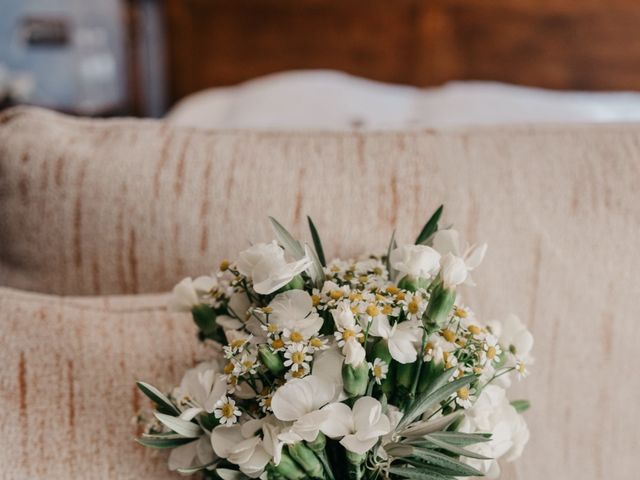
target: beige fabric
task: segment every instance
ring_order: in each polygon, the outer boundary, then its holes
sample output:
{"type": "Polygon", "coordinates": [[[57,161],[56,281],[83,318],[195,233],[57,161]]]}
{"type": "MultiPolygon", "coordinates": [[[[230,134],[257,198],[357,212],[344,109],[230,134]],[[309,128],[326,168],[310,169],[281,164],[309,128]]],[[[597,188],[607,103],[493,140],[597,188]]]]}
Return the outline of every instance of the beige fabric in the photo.
{"type": "MultiPolygon", "coordinates": [[[[468,301],[484,318],[501,317],[511,311],[519,313],[535,333],[537,362],[530,377],[512,396],[532,398],[533,408],[527,416],[533,434],[528,450],[505,478],[535,480],[546,477],[567,479],[634,478],[640,420],[634,408],[640,389],[640,378],[634,371],[640,327],[635,314],[640,293],[640,257],[636,250],[640,240],[640,125],[616,125],[494,129],[443,132],[359,134],[212,132],[173,128],[159,122],[77,120],[39,111],[17,110],[0,119],[0,259],[0,283],[53,292],[96,293],[166,290],[183,275],[201,273],[224,257],[229,257],[250,240],[269,239],[267,213],[275,216],[295,232],[304,232],[304,214],[311,213],[324,237],[328,256],[384,249],[395,224],[401,240],[411,241],[427,216],[441,201],[447,205],[446,221],[454,221],[469,241],[486,240],[490,246],[485,264],[474,275],[479,287],[468,290],[468,301]]],[[[128,363],[153,353],[136,348],[128,329],[146,332],[128,317],[106,316],[97,323],[128,363]]],[[[73,429],[82,440],[78,452],[104,450],[104,458],[95,459],[103,468],[123,468],[115,459],[130,446],[115,441],[102,448],[90,425],[76,421],[73,429]]],[[[14,353],[35,343],[29,336],[17,337],[12,342],[2,381],[14,390],[20,365],[14,353]]],[[[84,339],[67,332],[60,341],[49,335],[52,350],[74,355],[66,346],[84,339]]],[[[33,460],[35,469],[62,468],[52,455],[33,460]]],[[[74,385],[85,390],[87,404],[101,402],[81,378],[74,385]]],[[[129,386],[135,373],[127,364],[116,371],[129,386]]],[[[23,459],[30,444],[16,443],[10,450],[23,459]]],[[[65,371],[45,370],[56,386],[65,371]]],[[[114,380],[105,363],[97,365],[100,374],[114,380]]],[[[49,322],[62,333],[63,327],[43,309],[49,322]]],[[[190,359],[174,354],[175,367],[190,359]]],[[[60,416],[53,420],[30,420],[33,424],[62,421],[60,416]]],[[[43,381],[35,372],[28,382],[43,381]]],[[[58,410],[65,411],[63,395],[58,410]]]]}
{"type": "Polygon", "coordinates": [[[132,442],[140,428],[132,420],[140,409],[149,408],[151,404],[137,389],[134,382],[140,378],[167,389],[180,380],[182,372],[196,361],[205,358],[205,351],[195,343],[195,328],[188,316],[167,313],[164,307],[166,297],[91,299],[60,298],[0,288],[0,432],[0,460],[3,479],[63,479],[72,478],[151,479],[174,478],[166,469],[166,458],[132,442]]]}

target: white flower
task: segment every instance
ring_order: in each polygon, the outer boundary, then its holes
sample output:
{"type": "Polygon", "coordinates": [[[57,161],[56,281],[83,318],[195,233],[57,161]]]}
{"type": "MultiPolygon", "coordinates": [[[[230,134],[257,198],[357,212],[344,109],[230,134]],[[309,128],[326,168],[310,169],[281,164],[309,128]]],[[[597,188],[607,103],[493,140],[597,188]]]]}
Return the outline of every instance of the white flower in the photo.
{"type": "Polygon", "coordinates": [[[208,413],[212,413],[216,402],[226,394],[226,379],[218,362],[214,360],[209,362],[204,362],[189,370],[185,374],[182,379],[179,387],[174,390],[173,396],[182,410],[181,419],[190,420],[200,413],[204,411],[208,413]]]}
{"type": "Polygon", "coordinates": [[[459,431],[469,433],[481,432],[493,434],[490,442],[464,447],[475,452],[491,458],[493,460],[480,460],[465,458],[465,462],[481,471],[491,478],[496,478],[500,471],[496,460],[502,458],[507,461],[513,461],[520,456],[529,438],[529,431],[523,418],[508,401],[505,390],[495,385],[485,387],[472,408],[466,411],[460,426],[459,431]]]}
{"type": "Polygon", "coordinates": [[[201,436],[198,440],[182,445],[171,450],[168,461],[168,466],[170,470],[174,471],[178,469],[184,469],[206,465],[211,463],[218,458],[212,448],[210,436],[206,434],[201,436]]]}
{"type": "Polygon", "coordinates": [[[238,418],[241,416],[241,412],[236,406],[235,400],[225,396],[216,402],[214,412],[215,418],[219,419],[221,425],[231,425],[237,422],[238,418]]]}
{"type": "Polygon", "coordinates": [[[321,431],[331,438],[336,439],[341,438],[340,442],[348,451],[358,454],[364,454],[374,446],[380,437],[388,433],[391,429],[390,420],[382,411],[382,406],[379,401],[371,397],[366,396],[358,399],[351,410],[345,403],[332,403],[321,409],[330,414],[322,426],[321,431]]]}
{"type": "Polygon", "coordinates": [[[262,440],[256,434],[262,425],[262,420],[252,420],[241,425],[225,426],[219,426],[214,429],[211,435],[211,440],[212,446],[216,454],[221,458],[226,458],[229,462],[239,466],[240,471],[251,478],[258,478],[263,472],[265,467],[271,459],[271,455],[265,450],[262,440]]]}
{"type": "Polygon", "coordinates": [[[266,295],[274,292],[289,283],[296,276],[303,272],[310,265],[311,260],[306,256],[299,260],[289,263],[285,260],[284,250],[274,241],[268,244],[264,243],[257,244],[240,253],[237,263],[237,267],[239,272],[252,280],[254,289],[257,293],[266,295]]]}
{"type": "Polygon", "coordinates": [[[483,351],[481,352],[480,363],[484,364],[487,362],[491,362],[498,359],[502,352],[501,348],[496,337],[492,334],[488,334],[484,339],[483,347],[483,351]]]}
{"type": "Polygon", "coordinates": [[[509,315],[499,328],[496,324],[492,324],[492,328],[495,332],[499,339],[499,342],[505,350],[510,352],[519,358],[531,364],[531,352],[534,342],[533,336],[527,328],[516,315],[509,315]]]}
{"type": "Polygon", "coordinates": [[[173,288],[172,297],[169,304],[170,311],[186,311],[190,312],[194,307],[202,303],[202,296],[210,292],[217,284],[216,277],[202,276],[193,280],[189,277],[185,278],[181,281],[173,288]]]}
{"type": "Polygon", "coordinates": [[[328,415],[328,412],[318,410],[334,398],[335,386],[327,382],[326,377],[310,375],[304,378],[290,380],[276,391],[271,402],[271,408],[276,418],[282,421],[294,422],[290,430],[305,441],[312,441],[316,438],[322,424],[328,415]]]}
{"type": "Polygon", "coordinates": [[[432,333],[427,339],[423,354],[423,358],[426,363],[432,361],[438,364],[443,363],[445,351],[449,352],[455,349],[454,345],[447,341],[438,333],[432,333]]]}
{"type": "Polygon", "coordinates": [[[376,358],[373,363],[368,363],[369,367],[371,370],[374,379],[377,384],[381,384],[381,381],[387,377],[389,367],[381,358],[376,358]]]}
{"type": "Polygon", "coordinates": [[[334,345],[327,349],[316,354],[313,362],[312,375],[315,377],[322,377],[327,384],[333,385],[335,390],[334,395],[331,399],[331,402],[343,400],[345,396],[343,389],[343,385],[342,368],[345,358],[340,352],[341,351],[334,345]]]}
{"type": "Polygon", "coordinates": [[[420,341],[421,337],[421,331],[418,323],[414,321],[407,321],[395,324],[391,326],[388,319],[378,317],[372,323],[369,333],[371,335],[383,338],[387,340],[389,351],[392,357],[400,363],[411,363],[415,362],[417,355],[416,343],[420,341]]]}
{"type": "Polygon", "coordinates": [[[463,254],[460,247],[459,233],[455,230],[450,229],[437,231],[433,239],[433,246],[441,255],[441,276],[446,287],[453,287],[460,284],[465,283],[469,285],[474,285],[470,272],[479,266],[485,255],[487,248],[487,244],[475,245],[469,246],[463,254]]]}
{"type": "Polygon", "coordinates": [[[440,266],[440,254],[434,249],[428,246],[420,245],[403,245],[393,250],[390,254],[390,264],[392,268],[406,275],[413,277],[431,278],[438,273],[440,266]]]}
{"type": "Polygon", "coordinates": [[[345,363],[354,366],[358,366],[365,360],[366,352],[359,341],[364,338],[361,326],[357,323],[349,305],[348,301],[341,301],[335,309],[331,311],[337,331],[334,332],[334,336],[345,357],[345,363]]]}
{"type": "Polygon", "coordinates": [[[274,298],[269,305],[271,311],[269,321],[279,329],[287,331],[287,337],[294,342],[300,342],[309,338],[319,332],[323,324],[323,320],[313,308],[311,296],[306,291],[296,289],[281,293],[274,298]]]}
{"type": "Polygon", "coordinates": [[[472,405],[475,400],[475,396],[472,394],[476,392],[475,391],[465,386],[457,390],[455,396],[456,394],[455,400],[456,404],[457,404],[465,409],[471,408],[472,405]]]}
{"type": "Polygon", "coordinates": [[[297,343],[289,346],[284,355],[285,359],[284,366],[290,367],[293,372],[296,372],[301,369],[307,373],[310,369],[309,364],[313,358],[307,346],[299,343],[297,343]]]}

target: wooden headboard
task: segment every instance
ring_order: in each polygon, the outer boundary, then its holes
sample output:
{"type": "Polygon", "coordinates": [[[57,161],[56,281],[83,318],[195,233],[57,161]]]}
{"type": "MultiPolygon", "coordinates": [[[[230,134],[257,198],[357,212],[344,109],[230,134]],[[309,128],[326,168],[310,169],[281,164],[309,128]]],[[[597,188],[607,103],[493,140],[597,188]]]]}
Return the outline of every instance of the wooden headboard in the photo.
{"type": "Polygon", "coordinates": [[[559,89],[640,89],[640,1],[636,0],[165,0],[170,90],[173,100],[208,87],[233,84],[272,72],[292,69],[331,68],[378,80],[422,86],[437,85],[450,80],[473,79],[492,80],[559,89]]]}

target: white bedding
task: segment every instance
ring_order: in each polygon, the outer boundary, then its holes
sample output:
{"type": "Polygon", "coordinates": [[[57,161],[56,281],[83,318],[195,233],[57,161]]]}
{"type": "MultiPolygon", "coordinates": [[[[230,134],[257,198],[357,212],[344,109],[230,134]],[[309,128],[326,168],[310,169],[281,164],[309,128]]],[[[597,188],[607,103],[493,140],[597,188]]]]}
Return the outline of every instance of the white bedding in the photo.
{"type": "Polygon", "coordinates": [[[177,104],[168,114],[167,119],[176,124],[205,128],[312,129],[340,130],[359,129],[365,130],[431,128],[524,123],[607,122],[640,121],[640,93],[622,92],[563,92],[488,82],[453,82],[440,87],[423,89],[377,82],[330,70],[292,71],[266,76],[232,87],[210,89],[188,96],[177,104]]]}

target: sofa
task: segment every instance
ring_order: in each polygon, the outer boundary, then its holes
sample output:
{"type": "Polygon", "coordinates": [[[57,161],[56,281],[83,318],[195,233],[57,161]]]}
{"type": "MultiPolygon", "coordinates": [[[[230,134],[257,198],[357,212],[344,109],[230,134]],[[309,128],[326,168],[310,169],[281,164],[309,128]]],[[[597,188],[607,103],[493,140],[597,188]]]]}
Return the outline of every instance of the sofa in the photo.
{"type": "Polygon", "coordinates": [[[269,214],[300,236],[307,237],[305,216],[310,214],[322,235],[327,255],[349,258],[368,251],[384,252],[393,229],[400,241],[411,242],[429,214],[443,202],[445,223],[454,223],[468,242],[487,241],[490,247],[484,264],[473,274],[478,286],[464,290],[465,299],[484,319],[501,318],[517,312],[536,337],[532,375],[513,389],[515,398],[530,398],[533,407],[525,415],[531,431],[531,440],[520,461],[503,466],[503,478],[518,480],[635,478],[640,419],[635,407],[640,389],[640,376],[633,369],[640,339],[637,304],[640,293],[640,124],[558,125],[351,133],[192,129],[154,120],[74,118],[40,109],[23,107],[0,113],[0,455],[4,479],[87,478],[176,478],[166,469],[165,456],[133,443],[141,428],[135,419],[150,405],[134,386],[138,378],[167,388],[180,380],[181,372],[212,353],[194,340],[196,331],[188,315],[168,312],[166,292],[183,277],[207,273],[251,242],[271,240],[269,214]]]}

